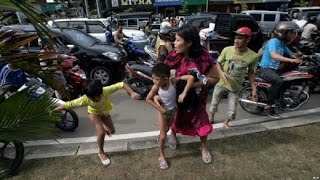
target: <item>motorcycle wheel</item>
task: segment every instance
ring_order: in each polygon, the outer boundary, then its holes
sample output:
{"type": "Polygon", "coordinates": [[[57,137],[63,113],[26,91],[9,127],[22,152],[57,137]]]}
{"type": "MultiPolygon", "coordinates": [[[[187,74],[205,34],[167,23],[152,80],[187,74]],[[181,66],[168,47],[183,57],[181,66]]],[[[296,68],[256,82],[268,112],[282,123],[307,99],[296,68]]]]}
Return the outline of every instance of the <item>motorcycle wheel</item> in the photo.
{"type": "Polygon", "coordinates": [[[66,110],[61,112],[61,119],[58,123],[57,121],[56,127],[64,131],[74,131],[78,126],[78,117],[75,111],[71,110],[66,110]]]}
{"type": "Polygon", "coordinates": [[[0,178],[2,178],[8,175],[10,175],[16,172],[22,163],[24,158],[24,146],[22,142],[17,141],[13,142],[9,142],[1,140],[0,141],[0,178]]]}
{"type": "Polygon", "coordinates": [[[140,94],[143,99],[146,98],[146,97],[149,92],[151,88],[152,87],[145,84],[147,83],[145,83],[139,79],[134,77],[131,77],[127,79],[126,82],[131,89],[137,93],[140,94]]]}
{"type": "MultiPolygon", "coordinates": [[[[254,104],[250,104],[245,102],[239,101],[240,106],[246,111],[252,114],[260,114],[264,111],[264,107],[255,105],[254,104]]],[[[251,100],[252,92],[252,88],[250,87],[245,87],[240,91],[239,96],[239,98],[249,100],[251,100]]],[[[258,101],[258,102],[262,102],[265,103],[267,99],[266,93],[264,91],[257,89],[258,101]]]]}

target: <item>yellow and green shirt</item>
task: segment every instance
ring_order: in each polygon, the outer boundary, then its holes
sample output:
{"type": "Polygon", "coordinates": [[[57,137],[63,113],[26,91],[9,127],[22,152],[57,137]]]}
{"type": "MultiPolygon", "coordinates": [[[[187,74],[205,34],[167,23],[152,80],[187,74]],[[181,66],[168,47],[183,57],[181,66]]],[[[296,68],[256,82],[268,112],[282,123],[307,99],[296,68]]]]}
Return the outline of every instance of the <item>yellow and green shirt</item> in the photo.
{"type": "Polygon", "coordinates": [[[227,82],[223,82],[221,79],[218,83],[218,85],[224,87],[233,92],[239,91],[241,87],[244,80],[244,77],[249,68],[256,70],[258,62],[258,54],[253,51],[249,49],[244,53],[241,53],[241,54],[236,51],[234,46],[231,46],[224,48],[219,57],[218,60],[222,67],[224,72],[226,73],[227,78],[227,82]]]}
{"type": "Polygon", "coordinates": [[[88,113],[100,115],[108,113],[112,110],[113,106],[111,102],[109,97],[110,95],[118,90],[122,89],[124,87],[124,83],[122,82],[120,82],[109,86],[103,87],[103,93],[99,102],[95,102],[93,101],[85,95],[82,96],[74,100],[66,102],[64,106],[65,106],[66,109],[71,109],[84,106],[88,106],[88,113]]]}

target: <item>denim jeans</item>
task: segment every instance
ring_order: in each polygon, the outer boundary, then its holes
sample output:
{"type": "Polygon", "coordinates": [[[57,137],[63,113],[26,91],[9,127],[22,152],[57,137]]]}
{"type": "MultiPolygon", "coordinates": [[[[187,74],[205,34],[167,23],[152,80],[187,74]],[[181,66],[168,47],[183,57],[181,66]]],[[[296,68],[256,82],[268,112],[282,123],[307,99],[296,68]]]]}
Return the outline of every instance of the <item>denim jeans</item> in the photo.
{"type": "Polygon", "coordinates": [[[239,91],[233,92],[221,86],[217,85],[216,85],[213,92],[211,103],[209,108],[209,112],[212,113],[216,113],[218,110],[218,106],[221,100],[223,93],[227,92],[228,94],[228,115],[230,120],[234,120],[236,115],[236,110],[238,102],[239,95],[239,91]]]}

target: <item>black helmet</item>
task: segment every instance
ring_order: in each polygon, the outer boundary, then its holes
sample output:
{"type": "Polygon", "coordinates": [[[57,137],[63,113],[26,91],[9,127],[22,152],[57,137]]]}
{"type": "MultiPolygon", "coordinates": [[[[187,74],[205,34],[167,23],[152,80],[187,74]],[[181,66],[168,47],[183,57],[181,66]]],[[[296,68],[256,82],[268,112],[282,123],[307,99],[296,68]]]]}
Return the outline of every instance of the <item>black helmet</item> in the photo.
{"type": "Polygon", "coordinates": [[[315,16],[310,16],[308,20],[309,22],[310,23],[315,24],[317,20],[317,17],[315,16]]]}
{"type": "Polygon", "coordinates": [[[169,26],[164,26],[166,27],[162,27],[159,32],[159,35],[160,39],[165,40],[174,41],[174,37],[173,28],[169,26]]]}
{"type": "Polygon", "coordinates": [[[277,33],[276,33],[279,39],[283,40],[287,40],[287,36],[289,32],[297,32],[297,34],[300,30],[300,27],[294,22],[286,21],[288,22],[282,22],[277,25],[276,30],[277,33]]]}

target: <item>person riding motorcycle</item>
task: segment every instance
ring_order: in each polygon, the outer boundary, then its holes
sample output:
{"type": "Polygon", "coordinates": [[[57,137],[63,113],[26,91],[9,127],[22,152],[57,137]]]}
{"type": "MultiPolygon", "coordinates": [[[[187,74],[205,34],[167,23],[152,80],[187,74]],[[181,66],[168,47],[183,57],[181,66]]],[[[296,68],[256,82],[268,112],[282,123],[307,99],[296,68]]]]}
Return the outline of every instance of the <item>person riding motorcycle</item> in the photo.
{"type": "Polygon", "coordinates": [[[317,33],[319,33],[319,31],[316,25],[315,25],[317,20],[315,16],[311,16],[309,19],[309,21],[307,25],[305,26],[304,26],[303,30],[302,35],[301,35],[303,39],[309,40],[313,40],[311,38],[312,34],[317,33]]]}
{"type": "Polygon", "coordinates": [[[164,26],[166,27],[161,28],[159,32],[159,40],[157,44],[156,45],[156,51],[157,59],[161,62],[163,62],[164,61],[166,57],[173,48],[172,42],[173,42],[175,38],[173,32],[173,28],[169,26],[164,26]]]}
{"type": "Polygon", "coordinates": [[[19,88],[27,82],[26,76],[24,71],[20,68],[19,69],[16,65],[9,63],[2,68],[0,74],[0,89],[4,89],[8,88],[9,92],[12,93],[16,92],[19,88]]]}
{"type": "Polygon", "coordinates": [[[260,70],[260,77],[266,81],[272,84],[272,86],[270,89],[270,93],[268,93],[268,100],[267,104],[268,104],[265,108],[267,114],[271,117],[277,118],[279,116],[275,113],[273,105],[276,98],[277,99],[280,93],[281,87],[283,84],[283,80],[280,78],[279,73],[280,63],[283,62],[295,63],[299,64],[302,60],[295,55],[286,45],[294,41],[297,36],[300,29],[296,23],[292,22],[281,22],[276,28],[275,33],[276,37],[269,40],[266,44],[264,48],[262,57],[261,61],[259,65],[261,69],[260,70]],[[289,56],[289,58],[284,56],[289,56]]]}

